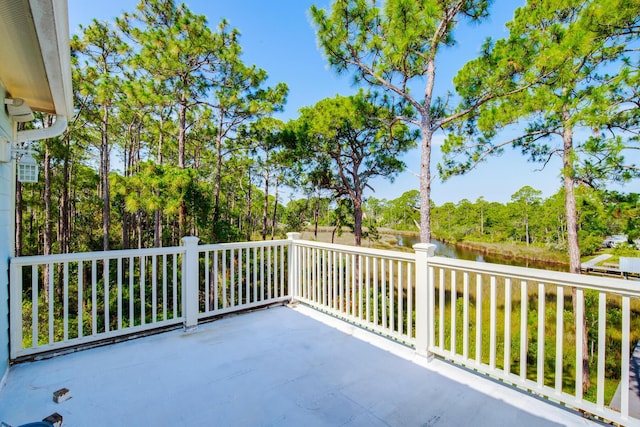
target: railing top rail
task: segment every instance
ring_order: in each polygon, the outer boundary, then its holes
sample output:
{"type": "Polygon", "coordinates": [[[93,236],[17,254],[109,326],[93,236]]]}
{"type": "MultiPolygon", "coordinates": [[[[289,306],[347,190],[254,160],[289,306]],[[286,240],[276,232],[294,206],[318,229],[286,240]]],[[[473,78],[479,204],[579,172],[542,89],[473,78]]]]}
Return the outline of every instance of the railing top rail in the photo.
{"type": "Polygon", "coordinates": [[[369,255],[379,257],[383,257],[389,259],[407,261],[414,261],[416,256],[412,253],[409,253],[397,251],[359,247],[338,244],[326,243],[304,240],[294,240],[294,245],[319,248],[333,250],[351,254],[356,254],[369,255]]]}
{"type": "Polygon", "coordinates": [[[287,245],[291,244],[291,240],[283,239],[278,240],[254,241],[241,242],[223,243],[201,245],[197,246],[200,252],[207,251],[218,250],[235,249],[242,248],[265,247],[287,245]]]}
{"type": "Polygon", "coordinates": [[[600,277],[532,268],[463,260],[436,256],[428,258],[431,266],[445,267],[477,273],[491,274],[495,274],[523,280],[555,284],[559,285],[593,289],[603,291],[620,293],[630,296],[640,296],[640,283],[621,279],[600,277]]]}
{"type": "Polygon", "coordinates": [[[22,265],[43,264],[58,262],[64,262],[85,261],[109,259],[125,258],[145,256],[171,254],[185,253],[185,246],[175,246],[173,247],[149,248],[106,251],[101,251],[46,255],[41,255],[17,257],[11,259],[12,264],[18,266],[22,265]]]}

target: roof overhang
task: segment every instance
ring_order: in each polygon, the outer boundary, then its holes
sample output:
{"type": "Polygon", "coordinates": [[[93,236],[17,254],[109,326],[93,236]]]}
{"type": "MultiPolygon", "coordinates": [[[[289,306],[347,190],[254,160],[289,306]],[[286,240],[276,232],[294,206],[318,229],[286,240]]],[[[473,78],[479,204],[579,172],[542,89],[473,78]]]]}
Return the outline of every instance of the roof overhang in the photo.
{"type": "Polygon", "coordinates": [[[6,89],[10,98],[23,98],[32,110],[54,114],[65,119],[73,114],[68,15],[67,0],[0,0],[0,80],[6,89]]]}

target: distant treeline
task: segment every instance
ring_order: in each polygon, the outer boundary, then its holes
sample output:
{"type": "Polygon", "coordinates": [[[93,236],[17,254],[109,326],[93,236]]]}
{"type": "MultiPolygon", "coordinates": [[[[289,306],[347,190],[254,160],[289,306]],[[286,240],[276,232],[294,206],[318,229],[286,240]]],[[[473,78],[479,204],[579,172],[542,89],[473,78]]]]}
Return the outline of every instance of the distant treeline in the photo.
{"type": "MultiPolygon", "coordinates": [[[[474,202],[465,199],[455,203],[449,202],[439,206],[432,205],[432,228],[434,236],[448,241],[457,242],[465,240],[498,243],[504,242],[540,246],[566,252],[566,225],[563,189],[548,198],[542,198],[541,192],[529,186],[525,186],[512,195],[508,203],[490,202],[481,197],[474,202]]],[[[599,191],[583,186],[578,188],[578,221],[581,255],[587,255],[600,248],[605,237],[614,234],[626,234],[630,241],[640,238],[640,195],[636,193],[623,194],[610,191],[599,191]]],[[[418,212],[418,191],[405,192],[401,197],[391,200],[368,198],[366,205],[368,222],[377,226],[405,230],[417,230],[418,212]]]]}

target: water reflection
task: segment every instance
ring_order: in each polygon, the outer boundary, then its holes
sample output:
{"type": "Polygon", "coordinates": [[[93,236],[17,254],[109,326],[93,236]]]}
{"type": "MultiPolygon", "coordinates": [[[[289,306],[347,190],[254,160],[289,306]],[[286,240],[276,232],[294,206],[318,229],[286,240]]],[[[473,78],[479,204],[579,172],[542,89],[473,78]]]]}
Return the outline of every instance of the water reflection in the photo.
{"type": "MultiPolygon", "coordinates": [[[[563,266],[543,262],[509,258],[503,256],[491,254],[485,254],[479,251],[462,248],[435,239],[430,242],[436,245],[435,254],[437,256],[481,262],[495,263],[509,265],[560,271],[567,270],[563,266]]],[[[419,236],[401,236],[396,236],[398,246],[410,248],[415,244],[420,242],[419,236]]]]}

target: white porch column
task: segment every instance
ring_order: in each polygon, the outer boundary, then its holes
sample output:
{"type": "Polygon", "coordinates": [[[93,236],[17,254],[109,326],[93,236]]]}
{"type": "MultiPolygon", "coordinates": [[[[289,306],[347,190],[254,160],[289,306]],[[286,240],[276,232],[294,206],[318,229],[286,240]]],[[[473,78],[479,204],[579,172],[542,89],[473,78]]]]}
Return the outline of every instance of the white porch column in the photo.
{"type": "Polygon", "coordinates": [[[287,235],[287,239],[291,241],[288,250],[288,291],[289,297],[293,300],[299,295],[298,288],[299,266],[297,245],[296,247],[295,240],[300,240],[301,233],[297,232],[290,232],[285,235],[287,235]]]}
{"type": "Polygon", "coordinates": [[[434,256],[436,246],[432,244],[419,243],[413,246],[415,253],[415,284],[416,290],[415,313],[416,352],[420,355],[430,358],[432,355],[428,349],[431,344],[430,340],[433,335],[433,313],[429,312],[432,305],[430,288],[433,284],[429,280],[428,258],[434,256]]]}
{"type": "Polygon", "coordinates": [[[182,302],[184,322],[184,327],[186,331],[197,328],[198,320],[199,267],[198,260],[198,247],[199,237],[188,236],[181,239],[186,250],[182,262],[182,302]]]}

